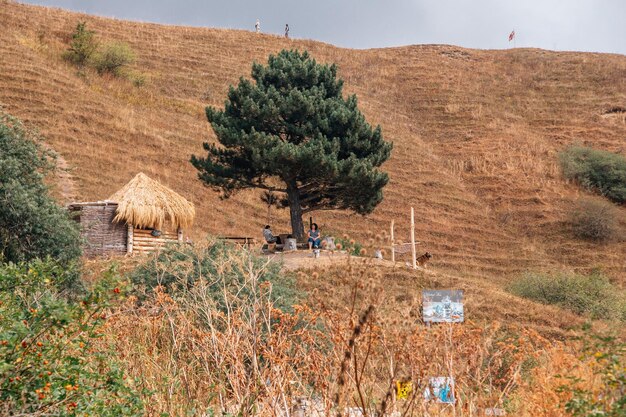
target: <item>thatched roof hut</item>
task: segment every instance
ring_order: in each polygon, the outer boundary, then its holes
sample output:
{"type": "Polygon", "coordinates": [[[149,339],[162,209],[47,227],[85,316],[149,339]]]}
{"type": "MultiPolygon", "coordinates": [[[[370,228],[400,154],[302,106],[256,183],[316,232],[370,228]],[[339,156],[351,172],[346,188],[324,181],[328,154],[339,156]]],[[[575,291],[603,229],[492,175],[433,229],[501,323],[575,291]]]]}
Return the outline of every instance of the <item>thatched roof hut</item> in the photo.
{"type": "Polygon", "coordinates": [[[153,251],[169,241],[183,241],[183,229],[191,226],[195,216],[194,206],[180,195],[140,172],[121,189],[105,201],[69,204],[69,208],[81,224],[82,234],[85,241],[85,255],[90,256],[97,256],[139,252],[144,253],[153,251]]]}
{"type": "Polygon", "coordinates": [[[166,222],[172,225],[174,229],[187,228],[192,225],[195,215],[195,209],[193,205],[180,195],[142,173],[138,174],[108,199],[118,204],[115,221],[131,224],[138,228],[147,228],[162,229],[166,222]]]}

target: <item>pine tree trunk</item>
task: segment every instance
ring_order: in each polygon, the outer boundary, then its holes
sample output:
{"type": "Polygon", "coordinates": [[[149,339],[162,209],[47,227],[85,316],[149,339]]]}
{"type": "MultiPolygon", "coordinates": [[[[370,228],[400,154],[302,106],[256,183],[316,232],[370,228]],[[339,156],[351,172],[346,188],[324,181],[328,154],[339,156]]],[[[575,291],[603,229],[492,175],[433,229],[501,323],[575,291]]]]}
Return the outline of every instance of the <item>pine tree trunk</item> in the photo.
{"type": "Polygon", "coordinates": [[[287,184],[287,193],[289,202],[290,210],[290,217],[292,229],[292,233],[295,238],[300,242],[304,241],[304,227],[302,219],[302,210],[300,200],[300,193],[294,180],[293,182],[287,184]]]}

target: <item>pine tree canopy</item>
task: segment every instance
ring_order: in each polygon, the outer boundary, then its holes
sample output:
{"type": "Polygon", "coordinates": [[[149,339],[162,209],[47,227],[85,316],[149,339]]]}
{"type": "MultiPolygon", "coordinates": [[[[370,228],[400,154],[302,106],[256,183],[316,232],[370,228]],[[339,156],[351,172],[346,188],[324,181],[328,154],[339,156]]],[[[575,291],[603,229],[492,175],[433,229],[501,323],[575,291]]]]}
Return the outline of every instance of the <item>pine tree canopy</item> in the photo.
{"type": "Polygon", "coordinates": [[[356,95],[342,98],[343,81],[337,78],[337,66],[319,64],[305,52],[283,50],[275,56],[270,54],[267,66],[256,63],[252,66],[252,80],[241,78],[237,87],[230,86],[224,110],[206,107],[207,117],[219,141],[218,145],[205,143],[206,157],[192,157],[191,162],[199,171],[199,178],[207,185],[222,193],[225,199],[240,189],[257,188],[285,194],[289,202],[293,232],[300,238],[303,233],[301,215],[316,210],[349,209],[361,214],[369,214],[383,199],[382,189],[388,183],[388,175],[378,169],[390,156],[392,144],[384,141],[380,126],[372,128],[358,109],[356,95]]]}

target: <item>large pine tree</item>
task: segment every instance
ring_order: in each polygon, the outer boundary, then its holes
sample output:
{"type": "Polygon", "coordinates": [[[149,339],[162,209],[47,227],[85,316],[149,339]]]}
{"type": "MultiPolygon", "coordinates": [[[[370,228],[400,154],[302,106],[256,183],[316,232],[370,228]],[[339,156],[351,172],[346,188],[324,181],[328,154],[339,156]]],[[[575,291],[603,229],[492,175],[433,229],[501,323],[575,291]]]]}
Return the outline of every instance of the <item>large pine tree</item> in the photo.
{"type": "Polygon", "coordinates": [[[283,50],[275,56],[270,54],[267,66],[256,63],[252,66],[252,81],[241,78],[237,87],[230,87],[224,110],[207,107],[206,112],[220,145],[205,143],[206,157],[192,156],[191,162],[199,171],[199,177],[205,184],[222,193],[225,199],[240,189],[255,188],[283,194],[290,208],[292,232],[299,240],[304,237],[303,214],[316,210],[350,209],[360,214],[369,214],[383,199],[382,190],[388,181],[388,175],[378,169],[390,156],[392,144],[383,140],[380,126],[372,128],[358,109],[356,95],[342,98],[343,81],[337,78],[337,66],[319,64],[305,52],[283,50]]]}

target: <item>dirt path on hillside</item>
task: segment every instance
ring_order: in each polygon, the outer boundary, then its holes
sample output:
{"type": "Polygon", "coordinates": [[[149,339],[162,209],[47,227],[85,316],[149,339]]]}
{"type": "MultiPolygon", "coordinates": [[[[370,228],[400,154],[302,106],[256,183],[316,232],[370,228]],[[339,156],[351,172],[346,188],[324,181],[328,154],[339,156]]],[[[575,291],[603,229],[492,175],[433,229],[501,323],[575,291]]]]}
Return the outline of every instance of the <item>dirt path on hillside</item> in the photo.
{"type": "Polygon", "coordinates": [[[312,252],[307,250],[299,250],[299,251],[269,254],[265,256],[275,261],[282,262],[284,270],[313,269],[324,268],[324,267],[344,265],[350,262],[357,263],[368,263],[372,265],[376,265],[390,267],[400,267],[404,266],[399,261],[395,264],[390,261],[371,258],[351,256],[344,252],[337,252],[321,251],[320,255],[317,259],[312,252]]]}
{"type": "Polygon", "coordinates": [[[43,146],[46,150],[52,152],[56,157],[56,168],[54,172],[55,184],[55,189],[58,201],[64,205],[76,201],[78,194],[76,184],[70,171],[70,167],[68,163],[61,154],[56,151],[49,145],[44,143],[43,146]]]}

